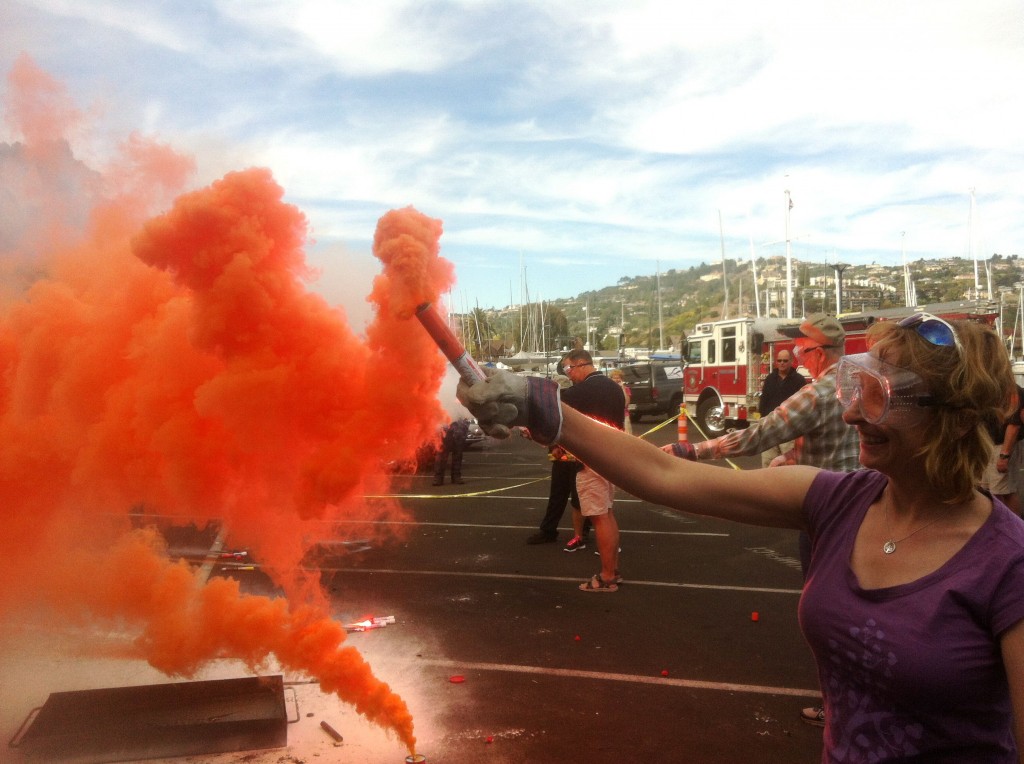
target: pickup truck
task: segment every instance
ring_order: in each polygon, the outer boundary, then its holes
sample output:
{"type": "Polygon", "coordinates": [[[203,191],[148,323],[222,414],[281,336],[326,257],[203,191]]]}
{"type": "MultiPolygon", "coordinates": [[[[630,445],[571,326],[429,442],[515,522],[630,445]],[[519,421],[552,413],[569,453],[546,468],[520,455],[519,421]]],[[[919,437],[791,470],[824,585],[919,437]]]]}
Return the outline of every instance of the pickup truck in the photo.
{"type": "Polygon", "coordinates": [[[650,361],[631,364],[621,367],[624,384],[630,389],[630,400],[628,408],[630,421],[636,423],[645,415],[655,415],[665,418],[678,416],[680,406],[683,399],[683,367],[681,361],[650,361]]]}

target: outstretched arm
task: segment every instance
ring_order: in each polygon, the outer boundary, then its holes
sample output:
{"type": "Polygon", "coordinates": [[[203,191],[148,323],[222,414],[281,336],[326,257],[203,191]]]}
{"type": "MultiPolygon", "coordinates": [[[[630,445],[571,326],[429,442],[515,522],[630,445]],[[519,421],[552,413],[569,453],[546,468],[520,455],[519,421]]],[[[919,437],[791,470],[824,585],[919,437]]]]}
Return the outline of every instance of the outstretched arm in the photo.
{"type": "Polygon", "coordinates": [[[586,464],[620,488],[642,499],[685,512],[705,515],[756,525],[804,529],[803,500],[818,470],[810,467],[793,467],[782,470],[737,471],[676,458],[647,442],[595,421],[568,407],[561,407],[563,420],[559,442],[586,464]]]}
{"type": "Polygon", "coordinates": [[[680,459],[643,440],[591,419],[559,401],[557,385],[547,380],[521,377],[506,371],[499,371],[470,386],[460,382],[457,392],[460,401],[472,411],[486,432],[499,437],[507,437],[511,427],[529,427],[534,440],[549,445],[556,442],[614,484],[642,499],[682,511],[757,525],[804,529],[803,501],[818,470],[810,467],[793,467],[782,470],[733,471],[680,459]]]}

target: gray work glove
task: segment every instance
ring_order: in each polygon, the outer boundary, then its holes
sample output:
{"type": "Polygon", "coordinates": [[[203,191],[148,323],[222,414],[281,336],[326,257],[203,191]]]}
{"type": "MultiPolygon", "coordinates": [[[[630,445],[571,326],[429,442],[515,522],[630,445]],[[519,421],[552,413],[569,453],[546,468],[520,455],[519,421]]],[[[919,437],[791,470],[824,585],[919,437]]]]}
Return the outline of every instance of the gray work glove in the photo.
{"type": "Polygon", "coordinates": [[[534,441],[547,445],[556,441],[560,432],[562,419],[559,401],[559,387],[552,381],[536,377],[525,377],[502,370],[488,371],[489,377],[470,386],[460,381],[457,390],[457,396],[460,402],[474,414],[483,430],[493,437],[507,438],[512,427],[527,427],[534,441]]]}

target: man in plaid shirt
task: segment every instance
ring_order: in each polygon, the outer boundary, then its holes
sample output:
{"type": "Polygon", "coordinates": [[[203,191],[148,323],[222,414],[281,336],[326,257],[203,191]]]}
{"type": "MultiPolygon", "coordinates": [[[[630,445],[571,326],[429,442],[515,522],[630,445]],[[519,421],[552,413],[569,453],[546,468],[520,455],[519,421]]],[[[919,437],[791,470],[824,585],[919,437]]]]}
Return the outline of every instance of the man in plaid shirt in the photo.
{"type": "MultiPolygon", "coordinates": [[[[845,331],[836,319],[823,315],[807,317],[800,327],[801,337],[795,340],[795,353],[815,381],[811,384],[805,385],[783,402],[773,411],[748,428],[697,444],[694,453],[677,455],[699,459],[711,459],[743,455],[754,455],[786,441],[796,439],[796,448],[772,461],[772,466],[783,464],[802,464],[834,471],[853,471],[859,468],[859,437],[856,429],[846,424],[842,418],[843,409],[836,395],[836,365],[844,353],[845,331]]],[[[821,704],[801,709],[801,720],[816,726],[824,726],[825,716],[821,704]]],[[[811,544],[806,532],[801,532],[799,538],[801,565],[805,578],[810,560],[811,544]]]]}
{"type": "Polygon", "coordinates": [[[836,365],[844,353],[845,333],[840,323],[832,316],[818,315],[807,318],[800,326],[801,337],[795,341],[797,357],[814,379],[813,383],[802,387],[773,411],[747,428],[695,445],[695,455],[698,460],[754,455],[786,441],[798,439],[796,448],[784,456],[788,463],[807,465],[834,471],[852,471],[859,468],[859,440],[856,429],[847,425],[842,418],[843,409],[836,396],[836,365]]]}

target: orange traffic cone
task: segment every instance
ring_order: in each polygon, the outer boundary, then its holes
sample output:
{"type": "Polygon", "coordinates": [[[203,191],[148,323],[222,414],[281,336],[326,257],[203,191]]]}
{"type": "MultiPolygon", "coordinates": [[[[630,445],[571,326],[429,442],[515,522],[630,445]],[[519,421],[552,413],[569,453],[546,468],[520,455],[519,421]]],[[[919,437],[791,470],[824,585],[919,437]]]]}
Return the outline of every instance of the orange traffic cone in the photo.
{"type": "Polygon", "coordinates": [[[678,442],[688,442],[687,423],[687,417],[685,404],[681,404],[680,407],[678,419],[678,442]]]}

